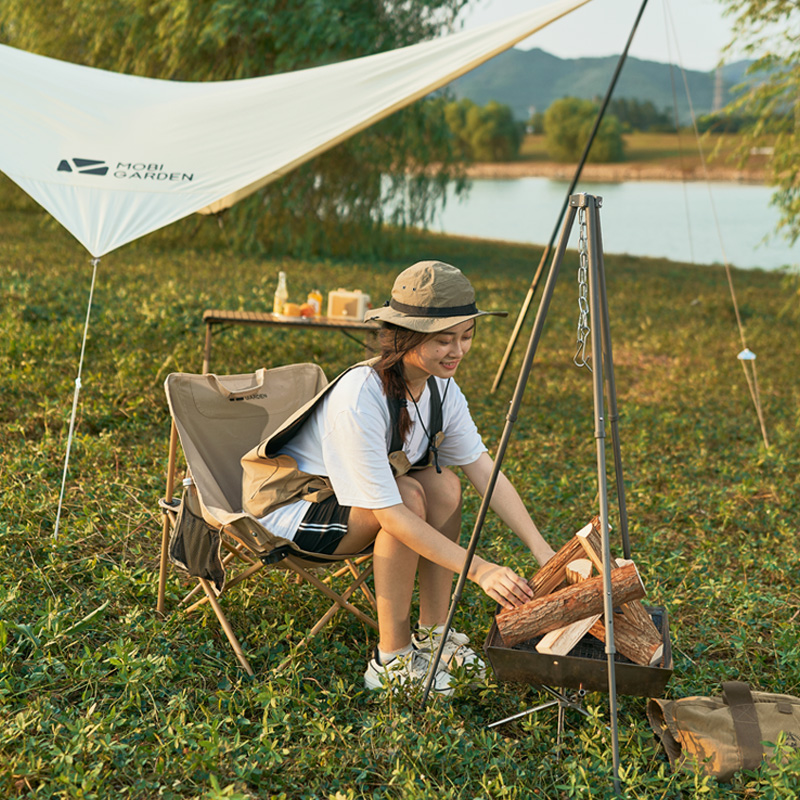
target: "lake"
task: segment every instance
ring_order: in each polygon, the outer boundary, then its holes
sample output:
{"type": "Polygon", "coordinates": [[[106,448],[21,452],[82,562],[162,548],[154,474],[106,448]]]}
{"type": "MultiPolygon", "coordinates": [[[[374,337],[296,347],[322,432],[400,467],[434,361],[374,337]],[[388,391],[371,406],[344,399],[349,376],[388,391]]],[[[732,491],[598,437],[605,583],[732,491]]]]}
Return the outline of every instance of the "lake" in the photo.
{"type": "MultiPolygon", "coordinates": [[[[618,183],[579,183],[576,189],[602,198],[600,217],[605,252],[659,257],[699,264],[725,263],[742,268],[776,269],[800,262],[800,247],[791,248],[787,240],[774,233],[780,214],[770,203],[773,189],[760,185],[714,182],[660,182],[645,181],[618,183]]],[[[507,179],[473,179],[468,197],[460,200],[451,196],[431,229],[442,233],[544,245],[548,243],[569,186],[568,182],[535,177],[507,179]]],[[[574,224],[569,247],[577,248],[577,228],[574,224]]]]}

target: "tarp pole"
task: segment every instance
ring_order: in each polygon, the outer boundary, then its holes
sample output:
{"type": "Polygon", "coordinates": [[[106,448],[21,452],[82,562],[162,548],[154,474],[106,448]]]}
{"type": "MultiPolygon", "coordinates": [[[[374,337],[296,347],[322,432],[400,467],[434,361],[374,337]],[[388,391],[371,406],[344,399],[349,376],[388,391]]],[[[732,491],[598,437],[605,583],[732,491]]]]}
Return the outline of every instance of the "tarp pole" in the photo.
{"type": "Polygon", "coordinates": [[[600,108],[573,177],[567,191],[549,241],[543,253],[535,274],[523,303],[490,391],[494,394],[499,387],[536,291],[545,264],[549,257],[559,230],[571,196],[579,179],[612,95],[648,0],[643,0],[640,8],[600,108]]]}
{"type": "Polygon", "coordinates": [[[94,290],[98,266],[100,262],[100,258],[93,258],[91,262],[93,267],[93,271],[88,302],[77,375],[75,385],[63,471],[58,507],[53,537],[58,538],[60,520],[62,509],[72,441],[77,411],[77,407],[81,384],[81,377],[88,332],[94,290]]]}

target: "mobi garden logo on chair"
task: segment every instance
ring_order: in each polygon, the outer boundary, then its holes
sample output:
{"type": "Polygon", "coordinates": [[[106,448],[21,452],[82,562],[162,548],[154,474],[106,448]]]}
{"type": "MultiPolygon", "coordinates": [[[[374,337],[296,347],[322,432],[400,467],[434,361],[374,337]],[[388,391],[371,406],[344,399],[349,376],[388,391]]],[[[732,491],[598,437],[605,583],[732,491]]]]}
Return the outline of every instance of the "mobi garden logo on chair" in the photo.
{"type": "MultiPolygon", "coordinates": [[[[194,180],[194,174],[177,171],[170,171],[166,169],[164,164],[139,162],[123,162],[119,161],[111,173],[111,176],[118,179],[147,180],[179,182],[189,182],[194,180]]],[[[104,176],[109,174],[110,166],[106,161],[86,158],[73,158],[68,160],[63,158],[58,165],[57,171],[66,172],[77,172],[81,174],[104,176]]]]}

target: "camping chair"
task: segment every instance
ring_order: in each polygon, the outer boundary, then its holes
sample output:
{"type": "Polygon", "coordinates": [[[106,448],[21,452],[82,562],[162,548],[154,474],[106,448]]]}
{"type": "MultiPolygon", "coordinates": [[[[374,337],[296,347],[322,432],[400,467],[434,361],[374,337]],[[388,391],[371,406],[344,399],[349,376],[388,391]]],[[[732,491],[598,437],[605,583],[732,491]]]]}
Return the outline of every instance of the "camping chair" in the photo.
{"type": "Polygon", "coordinates": [[[291,541],[274,535],[249,514],[241,511],[242,456],[286,420],[298,408],[328,383],[321,368],[314,364],[297,364],[246,374],[229,375],[172,373],[164,381],[172,422],[166,497],[159,502],[164,518],[157,610],[163,613],[168,560],[186,568],[181,538],[186,528],[181,520],[195,520],[196,546],[210,554],[214,569],[188,571],[199,582],[182,603],[202,591],[203,596],[187,609],[191,611],[208,601],[241,664],[250,676],[254,673],[221,607],[218,597],[265,568],[278,567],[291,570],[334,602],[300,642],[301,647],[327,623],[341,607],[377,630],[375,620],[348,601],[359,588],[375,609],[374,597],[364,583],[372,571],[371,554],[323,555],[304,552],[291,541]],[[178,438],[194,485],[185,489],[182,502],[173,497],[178,438]],[[339,565],[324,581],[313,573],[322,567],[330,568],[339,565]],[[333,580],[346,578],[351,582],[341,591],[334,591],[333,580]],[[235,575],[226,574],[231,567],[242,567],[235,575]]]}

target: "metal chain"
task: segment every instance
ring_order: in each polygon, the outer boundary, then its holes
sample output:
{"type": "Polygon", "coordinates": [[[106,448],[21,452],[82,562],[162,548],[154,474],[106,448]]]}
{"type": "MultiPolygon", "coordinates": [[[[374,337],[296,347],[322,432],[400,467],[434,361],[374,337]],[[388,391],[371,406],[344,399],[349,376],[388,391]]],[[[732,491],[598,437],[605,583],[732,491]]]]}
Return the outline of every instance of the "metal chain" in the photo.
{"type": "Polygon", "coordinates": [[[587,368],[591,373],[592,369],[587,361],[586,350],[588,337],[590,333],[589,320],[588,275],[588,247],[586,213],[586,209],[582,207],[578,209],[579,231],[579,265],[577,273],[578,283],[578,299],[579,313],[577,327],[577,339],[576,350],[573,361],[576,366],[587,368]]]}

